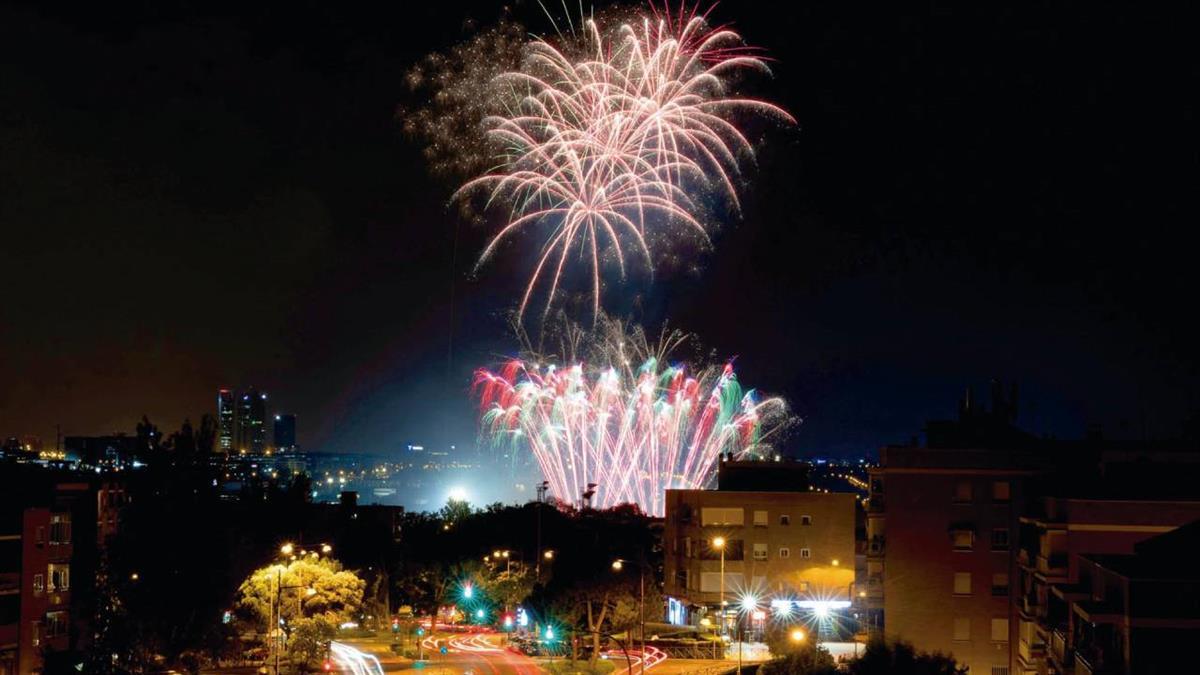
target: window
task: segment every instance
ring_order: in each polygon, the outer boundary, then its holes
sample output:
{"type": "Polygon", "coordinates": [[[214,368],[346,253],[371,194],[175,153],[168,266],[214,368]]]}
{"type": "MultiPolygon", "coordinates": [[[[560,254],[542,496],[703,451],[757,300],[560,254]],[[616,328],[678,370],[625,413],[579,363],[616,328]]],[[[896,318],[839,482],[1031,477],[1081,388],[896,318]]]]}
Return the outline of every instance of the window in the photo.
{"type": "Polygon", "coordinates": [[[45,578],[43,574],[34,574],[33,577],[33,589],[35,593],[42,593],[45,589],[45,578]]]}
{"type": "Polygon", "coordinates": [[[692,541],[691,537],[684,537],[684,554],[686,558],[692,558],[692,541]]]}
{"type": "Polygon", "coordinates": [[[790,515],[784,514],[780,514],[780,525],[786,526],[790,525],[790,515]]]}
{"type": "Polygon", "coordinates": [[[1008,503],[1010,500],[1010,485],[1008,481],[995,481],[992,485],[992,498],[994,502],[1001,503],[1008,503]]]}
{"type": "MultiPolygon", "coordinates": [[[[700,577],[700,592],[719,593],[722,587],[721,578],[722,575],[718,572],[701,572],[700,577]]],[[[742,573],[725,573],[724,588],[728,591],[738,588],[742,588],[744,584],[742,573]]]]}
{"type": "Polygon", "coordinates": [[[35,533],[35,543],[40,546],[44,544],[46,539],[46,530],[44,526],[37,526],[35,533]]]}
{"type": "Polygon", "coordinates": [[[66,610],[49,612],[45,616],[45,628],[44,633],[46,637],[54,637],[68,634],[68,619],[66,610]]]}
{"type": "Polygon", "coordinates": [[[52,592],[61,592],[68,591],[70,587],[69,570],[69,565],[65,564],[50,564],[48,568],[49,583],[48,590],[52,592]]]}
{"type": "Polygon", "coordinates": [[[765,543],[753,543],[753,560],[768,560],[768,545],[765,543]]]}
{"type": "Polygon", "coordinates": [[[764,527],[768,526],[768,512],[765,510],[755,510],[753,516],[753,524],[757,527],[764,527]]]}
{"type": "Polygon", "coordinates": [[[1009,548],[1009,530],[1006,528],[994,528],[991,533],[991,549],[994,551],[1007,551],[1009,548]]]}
{"type": "Polygon", "coordinates": [[[787,547],[779,547],[779,557],[782,559],[790,558],[790,549],[787,547]]]}
{"type": "Polygon", "coordinates": [[[993,618],[991,621],[991,640],[994,642],[1008,642],[1008,636],[1009,622],[1007,618],[993,618]]]}
{"type": "Polygon", "coordinates": [[[800,548],[800,558],[805,559],[811,558],[811,552],[809,548],[800,548]]]}
{"type": "Polygon", "coordinates": [[[40,645],[40,641],[41,621],[33,621],[31,627],[31,642],[32,646],[36,647],[40,645]]]}
{"type": "Polygon", "coordinates": [[[1007,596],[1009,591],[1008,573],[996,573],[992,575],[992,590],[991,592],[993,596],[1007,596]]]}
{"type": "Polygon", "coordinates": [[[706,507],[701,509],[701,521],[702,526],[720,525],[733,525],[740,526],[744,525],[744,511],[741,507],[735,508],[706,507]]]}
{"type": "Polygon", "coordinates": [[[957,529],[952,532],[953,540],[953,547],[955,551],[971,551],[973,547],[974,532],[968,529],[957,529]]]}
{"type": "Polygon", "coordinates": [[[1009,675],[1009,667],[1002,665],[995,665],[991,667],[991,675],[1009,675]]]}
{"type": "Polygon", "coordinates": [[[69,514],[56,514],[51,516],[50,535],[50,543],[53,545],[71,544],[71,522],[69,514]]]}
{"type": "Polygon", "coordinates": [[[970,619],[966,617],[957,617],[954,619],[953,638],[956,641],[966,641],[970,639],[970,619]]]}
{"type": "Polygon", "coordinates": [[[973,498],[972,484],[968,481],[958,481],[955,486],[954,494],[953,503],[971,503],[973,498]]]}
{"type": "Polygon", "coordinates": [[[801,526],[812,526],[812,517],[809,515],[801,515],[801,526]]]}
{"type": "Polygon", "coordinates": [[[953,591],[955,595],[970,595],[972,591],[971,584],[972,576],[970,572],[956,572],[954,575],[954,589],[953,591]]]}

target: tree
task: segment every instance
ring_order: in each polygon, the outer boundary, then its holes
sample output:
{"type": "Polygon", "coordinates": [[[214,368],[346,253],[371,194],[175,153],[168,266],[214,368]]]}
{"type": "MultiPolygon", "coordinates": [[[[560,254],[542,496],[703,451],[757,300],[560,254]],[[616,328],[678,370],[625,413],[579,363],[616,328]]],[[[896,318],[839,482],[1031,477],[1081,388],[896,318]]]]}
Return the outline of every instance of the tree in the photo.
{"type": "Polygon", "coordinates": [[[217,433],[217,423],[214,417],[210,414],[205,413],[200,419],[200,423],[195,432],[195,444],[197,452],[205,456],[213,454],[217,433]]]}
{"type": "Polygon", "coordinates": [[[870,642],[862,656],[849,664],[849,672],[854,675],[966,675],[967,669],[958,665],[952,657],[939,653],[917,652],[911,643],[897,641],[890,643],[880,640],[870,642]]]}
{"type": "Polygon", "coordinates": [[[365,583],[352,572],[343,570],[338,562],[330,559],[305,556],[285,564],[275,564],[255,570],[241,585],[238,592],[238,608],[264,627],[268,627],[277,599],[279,615],[288,627],[298,619],[320,615],[336,624],[354,619],[362,605],[365,583]]]}
{"type": "Polygon", "coordinates": [[[500,569],[491,573],[484,571],[477,575],[478,584],[487,597],[491,598],[498,604],[506,608],[516,607],[528,597],[533,590],[534,580],[532,569],[524,566],[512,570],[500,569]]]}
{"type": "Polygon", "coordinates": [[[798,644],[794,644],[777,652],[772,646],[772,654],[780,653],[783,655],[768,662],[761,667],[761,675],[834,675],[837,671],[833,658],[826,649],[816,646],[810,642],[806,641],[798,644]]]}
{"type": "Polygon", "coordinates": [[[468,519],[472,514],[472,510],[468,501],[450,498],[440,511],[441,519],[448,524],[452,524],[468,519]]]}
{"type": "Polygon", "coordinates": [[[307,672],[313,663],[323,660],[329,654],[329,645],[336,635],[336,625],[324,616],[318,617],[297,619],[293,625],[287,648],[289,658],[301,672],[307,672]]]}

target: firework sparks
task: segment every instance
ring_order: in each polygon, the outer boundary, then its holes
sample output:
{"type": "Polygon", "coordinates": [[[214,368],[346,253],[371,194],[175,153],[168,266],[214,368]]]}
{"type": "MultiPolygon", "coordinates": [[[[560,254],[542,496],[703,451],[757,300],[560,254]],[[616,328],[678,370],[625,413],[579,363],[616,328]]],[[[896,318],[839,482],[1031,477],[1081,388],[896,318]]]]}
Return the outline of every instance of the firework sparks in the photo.
{"type": "Polygon", "coordinates": [[[746,112],[793,122],[786,112],[773,104],[732,94],[731,77],[743,70],[767,71],[766,63],[732,29],[710,27],[703,16],[693,12],[684,14],[654,13],[605,29],[600,20],[585,20],[579,34],[556,43],[539,39],[527,44],[520,68],[495,76],[491,85],[505,92],[506,109],[485,119],[486,134],[500,153],[497,167],[468,182],[454,195],[459,200],[482,193],[488,206],[504,206],[508,218],[483,251],[478,264],[486,263],[501,245],[522,232],[534,231],[542,244],[517,312],[522,316],[539,287],[546,295],[543,319],[564,282],[564,273],[579,265],[589,271],[593,314],[599,316],[603,271],[613,265],[624,279],[630,265],[640,265],[653,274],[655,248],[670,248],[683,237],[709,244],[709,231],[697,194],[720,193],[736,209],[741,163],[753,157],[753,145],[736,122],[746,112]]]}
{"type": "Polygon", "coordinates": [[[604,320],[593,346],[596,366],[577,359],[558,366],[513,359],[497,371],[482,369],[476,372],[474,392],[480,402],[483,433],[497,444],[509,443],[529,450],[555,494],[570,500],[592,482],[598,486],[596,505],[603,508],[633,502],[651,515],[663,515],[666,488],[702,488],[709,484],[721,454],[731,453],[736,457],[759,456],[769,452],[767,441],[789,422],[785,403],[779,398],[760,399],[754,391],[742,391],[731,364],[695,368],[666,362],[667,353],[686,339],[677,333],[666,334],[656,347],[649,347],[639,330],[626,339],[614,338],[625,326],[604,320]]]}

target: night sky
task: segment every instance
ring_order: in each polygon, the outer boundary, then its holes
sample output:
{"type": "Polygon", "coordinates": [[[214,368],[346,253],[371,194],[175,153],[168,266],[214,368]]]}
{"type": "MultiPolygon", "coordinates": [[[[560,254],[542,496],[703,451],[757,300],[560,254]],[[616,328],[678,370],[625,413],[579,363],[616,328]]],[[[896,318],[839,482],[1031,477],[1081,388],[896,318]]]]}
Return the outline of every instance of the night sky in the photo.
{"type": "MultiPolygon", "coordinates": [[[[144,412],[166,432],[213,409],[217,387],[253,384],[271,394],[271,409],[297,413],[302,445],[311,450],[387,452],[410,440],[431,445],[473,442],[475,420],[467,395],[471,370],[516,349],[504,326],[526,259],[517,251],[472,275],[488,232],[464,222],[447,203],[455,181],[432,175],[394,114],[409,96],[403,74],[427,52],[445,49],[501,15],[501,3],[444,1],[357,5],[329,2],[0,3],[0,435],[92,434],[131,429],[144,412]]],[[[842,2],[723,2],[713,15],[769,51],[776,76],[752,87],[792,111],[799,128],[763,128],[759,161],[744,192],[745,214],[722,223],[714,250],[623,301],[647,321],[669,320],[737,362],[742,383],[785,395],[805,422],[788,443],[791,453],[858,454],[917,434],[925,419],[951,416],[966,385],[983,395],[992,376],[1021,385],[1021,423],[1032,431],[1070,437],[1097,423],[1112,437],[1175,436],[1197,408],[1196,254],[1194,61],[1188,20],[1164,15],[1151,27],[1128,6],[1054,2],[1021,7],[943,1],[913,9],[842,2]]],[[[535,31],[550,30],[536,3],[518,2],[511,11],[535,31]]]]}

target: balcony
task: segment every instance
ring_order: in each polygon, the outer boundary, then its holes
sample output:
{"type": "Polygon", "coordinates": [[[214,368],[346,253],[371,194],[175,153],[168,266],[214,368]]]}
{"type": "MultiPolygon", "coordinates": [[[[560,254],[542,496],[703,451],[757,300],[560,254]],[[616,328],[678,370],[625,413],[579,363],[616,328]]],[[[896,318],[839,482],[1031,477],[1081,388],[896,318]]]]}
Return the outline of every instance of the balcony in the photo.
{"type": "Polygon", "coordinates": [[[1072,651],[1067,646],[1064,630],[1063,628],[1057,628],[1052,631],[1048,654],[1057,666],[1058,670],[1069,672],[1074,660],[1072,651]]]}
{"type": "Polygon", "coordinates": [[[1075,656],[1075,667],[1074,674],[1079,675],[1108,675],[1120,672],[1120,668],[1115,666],[1111,660],[1107,658],[1103,650],[1096,648],[1080,649],[1075,656]]]}
{"type": "Polygon", "coordinates": [[[1040,643],[1032,645],[1024,639],[1020,639],[1018,646],[1018,653],[1020,658],[1027,664],[1035,664],[1045,658],[1046,654],[1046,646],[1040,643]]]}
{"type": "Polygon", "coordinates": [[[867,555],[873,557],[884,556],[884,545],[885,541],[883,536],[877,536],[869,539],[867,543],[867,555]]]}

